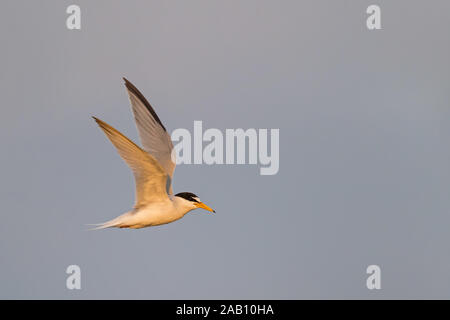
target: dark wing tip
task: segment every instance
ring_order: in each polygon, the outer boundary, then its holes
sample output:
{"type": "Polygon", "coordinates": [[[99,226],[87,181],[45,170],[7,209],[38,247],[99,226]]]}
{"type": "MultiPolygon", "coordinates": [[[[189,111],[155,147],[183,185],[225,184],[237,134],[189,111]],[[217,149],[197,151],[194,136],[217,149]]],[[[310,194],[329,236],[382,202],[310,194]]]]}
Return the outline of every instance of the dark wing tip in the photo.
{"type": "Polygon", "coordinates": [[[92,116],[92,117],[99,126],[102,122],[101,120],[94,116],[92,116]]]}
{"type": "Polygon", "coordinates": [[[153,108],[141,92],[128,80],[125,77],[121,78],[125,81],[125,85],[128,91],[136,96],[146,107],[150,113],[153,117],[163,129],[167,132],[166,128],[164,126],[153,108]]]}
{"type": "Polygon", "coordinates": [[[105,122],[101,120],[94,116],[92,116],[92,117],[99,126],[104,126],[104,124],[107,124],[105,122]]]}
{"type": "Polygon", "coordinates": [[[99,119],[94,116],[91,117],[95,120],[95,121],[99,127],[105,131],[106,132],[104,133],[112,131],[110,130],[115,128],[113,128],[105,122],[99,119]]]}

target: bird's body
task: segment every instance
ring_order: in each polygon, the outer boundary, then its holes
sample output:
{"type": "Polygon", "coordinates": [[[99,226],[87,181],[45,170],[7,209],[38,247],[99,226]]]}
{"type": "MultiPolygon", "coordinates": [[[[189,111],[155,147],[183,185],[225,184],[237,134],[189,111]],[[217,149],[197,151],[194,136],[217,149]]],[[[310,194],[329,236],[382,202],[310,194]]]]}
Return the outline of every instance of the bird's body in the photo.
{"type": "Polygon", "coordinates": [[[133,172],[136,184],[136,203],[132,210],[121,215],[114,219],[98,225],[95,229],[101,229],[113,227],[135,229],[166,224],[178,220],[190,211],[199,208],[214,212],[211,208],[202,203],[194,193],[184,192],[174,195],[172,191],[172,178],[175,165],[171,138],[154,110],[145,98],[133,84],[124,78],[126,87],[127,87],[132,108],[143,147],[138,146],[114,128],[101,120],[94,118],[97,123],[116,148],[120,155],[133,172]]]}
{"type": "Polygon", "coordinates": [[[162,225],[173,222],[180,219],[191,210],[195,209],[188,206],[175,196],[171,195],[168,199],[158,202],[153,202],[147,205],[125,213],[112,220],[100,225],[97,229],[112,227],[129,228],[137,229],[152,226],[162,225]]]}

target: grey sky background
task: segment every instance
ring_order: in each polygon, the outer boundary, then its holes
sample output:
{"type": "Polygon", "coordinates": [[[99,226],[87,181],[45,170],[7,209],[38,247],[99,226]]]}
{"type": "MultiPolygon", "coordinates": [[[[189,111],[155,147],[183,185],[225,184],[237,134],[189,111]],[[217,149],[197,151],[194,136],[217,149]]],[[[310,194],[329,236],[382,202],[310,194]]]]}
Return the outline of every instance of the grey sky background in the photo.
{"type": "Polygon", "coordinates": [[[450,37],[450,2],[446,1],[123,1],[77,1],[2,1],[0,13],[0,98],[1,102],[0,135],[1,153],[0,298],[124,299],[176,299],[429,298],[450,298],[450,37]],[[197,209],[178,222],[161,227],[132,230],[86,231],[86,223],[102,222],[129,210],[134,202],[134,183],[131,173],[90,116],[95,115],[109,123],[135,141],[139,141],[121,76],[133,82],[152,103],[169,132],[180,127],[192,130],[194,120],[203,120],[203,128],[280,128],[280,170],[276,176],[260,176],[257,165],[180,165],[174,172],[174,192],[193,191],[218,212],[213,216],[197,209]],[[74,3],[82,7],[82,31],[68,31],[65,25],[67,6],[74,3]],[[382,7],[382,31],[366,30],[366,7],[375,3],[382,7]],[[366,267],[372,263],[382,267],[382,289],[370,291],[366,288],[366,267]],[[78,264],[82,271],[82,289],[69,291],[65,287],[67,265],[78,264]]]}

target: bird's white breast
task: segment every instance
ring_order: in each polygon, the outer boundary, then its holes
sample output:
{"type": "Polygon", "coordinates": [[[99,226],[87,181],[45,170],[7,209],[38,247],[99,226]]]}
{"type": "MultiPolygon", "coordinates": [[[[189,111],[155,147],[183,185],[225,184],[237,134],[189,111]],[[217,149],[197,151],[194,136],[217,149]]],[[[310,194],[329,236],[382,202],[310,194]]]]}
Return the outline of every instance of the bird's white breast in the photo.
{"type": "Polygon", "coordinates": [[[178,205],[177,201],[173,201],[168,198],[167,200],[160,202],[155,202],[148,205],[135,210],[129,217],[129,221],[132,226],[136,228],[140,228],[144,227],[153,226],[170,223],[183,217],[185,214],[191,210],[184,207],[178,205]]]}

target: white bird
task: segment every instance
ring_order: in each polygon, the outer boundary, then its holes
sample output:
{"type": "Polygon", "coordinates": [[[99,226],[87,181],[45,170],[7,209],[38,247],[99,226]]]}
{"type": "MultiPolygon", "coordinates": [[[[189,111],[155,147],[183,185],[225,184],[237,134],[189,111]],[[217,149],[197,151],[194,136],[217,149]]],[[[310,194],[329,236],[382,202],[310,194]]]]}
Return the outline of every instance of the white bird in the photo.
{"type": "Polygon", "coordinates": [[[199,197],[189,192],[184,192],[173,195],[172,188],[172,178],[175,167],[175,162],[172,158],[173,145],[169,135],[153,108],[137,88],[123,77],[126,86],[141,142],[143,147],[141,148],[117,130],[100,119],[93,117],[97,123],[115,147],[119,154],[131,169],[135,178],[136,192],[136,201],[133,209],[105,223],[97,224],[95,229],[101,229],[113,227],[135,229],[166,224],[178,220],[191,210],[202,208],[212,212],[216,212],[200,201],[199,197]]]}

